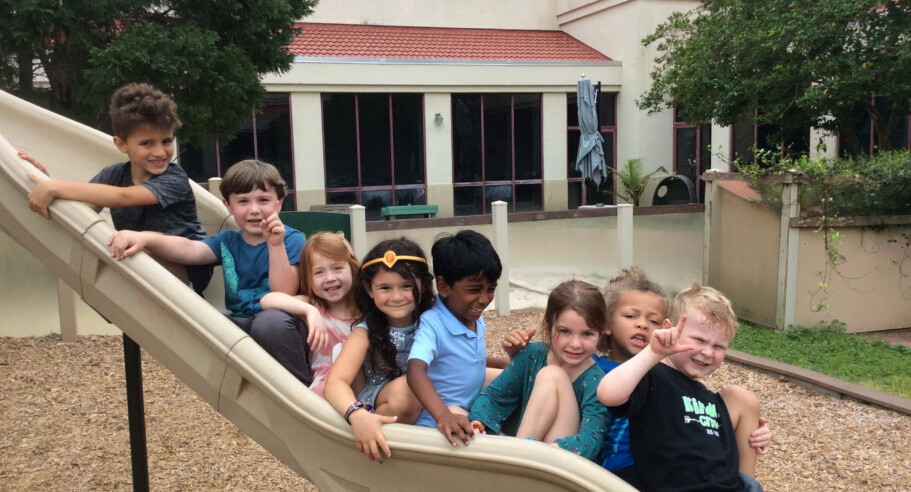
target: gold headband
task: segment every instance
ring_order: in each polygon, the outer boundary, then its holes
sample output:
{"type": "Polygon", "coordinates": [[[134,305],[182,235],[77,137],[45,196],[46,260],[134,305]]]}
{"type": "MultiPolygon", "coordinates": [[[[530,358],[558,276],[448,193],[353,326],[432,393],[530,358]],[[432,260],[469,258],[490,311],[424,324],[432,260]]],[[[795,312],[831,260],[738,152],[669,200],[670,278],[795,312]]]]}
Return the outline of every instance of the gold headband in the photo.
{"type": "Polygon", "coordinates": [[[366,262],[361,266],[361,270],[363,270],[367,267],[377,263],[381,262],[389,268],[392,268],[395,263],[400,260],[407,260],[427,263],[426,259],[415,256],[399,256],[393,251],[390,250],[385,252],[383,256],[366,262]]]}

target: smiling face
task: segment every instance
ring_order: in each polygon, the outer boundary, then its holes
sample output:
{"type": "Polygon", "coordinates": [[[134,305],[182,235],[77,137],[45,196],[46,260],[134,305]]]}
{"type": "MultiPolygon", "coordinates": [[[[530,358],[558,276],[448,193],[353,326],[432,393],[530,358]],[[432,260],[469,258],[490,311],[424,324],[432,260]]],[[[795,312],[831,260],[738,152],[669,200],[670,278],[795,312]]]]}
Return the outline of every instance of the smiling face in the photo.
{"type": "Polygon", "coordinates": [[[551,336],[550,351],[553,357],[553,361],[565,369],[569,370],[583,363],[590,365],[592,355],[596,350],[599,337],[599,331],[588,326],[586,320],[578,313],[571,309],[566,309],[557,316],[551,330],[551,336]]]}
{"type": "Polygon", "coordinates": [[[280,210],[282,201],[277,196],[275,191],[271,189],[265,191],[257,188],[245,193],[232,193],[225,202],[247,242],[255,244],[264,241],[261,223],[266,218],[280,210]]]}
{"type": "Polygon", "coordinates": [[[414,294],[416,284],[414,280],[404,278],[398,272],[384,270],[376,273],[367,291],[379,310],[387,316],[390,326],[400,328],[407,327],[414,323],[414,315],[416,306],[414,294]]]}
{"type": "Polygon", "coordinates": [[[666,304],[664,298],[652,292],[635,290],[627,290],[620,295],[610,319],[610,328],[607,332],[610,337],[610,360],[620,363],[627,361],[647,346],[654,330],[661,328],[666,316],[666,304]]]}
{"type": "Polygon", "coordinates": [[[347,262],[333,260],[321,254],[313,252],[310,258],[311,269],[310,274],[310,283],[312,291],[312,295],[326,301],[330,308],[344,302],[352,287],[352,275],[351,268],[347,262]]]}
{"type": "MultiPolygon", "coordinates": [[[[718,369],[723,361],[732,335],[727,332],[721,323],[715,322],[699,309],[690,309],[687,313],[687,320],[683,330],[678,339],[678,344],[698,347],[694,350],[677,353],[667,358],[667,363],[691,379],[696,379],[709,375],[718,369]]],[[[670,326],[670,321],[665,325],[670,326]]]]}
{"type": "Polygon", "coordinates": [[[485,277],[482,271],[474,275],[460,279],[450,286],[442,277],[437,277],[437,289],[449,311],[470,330],[474,331],[476,322],[481,316],[486,307],[493,301],[494,293],[497,286],[496,282],[491,282],[485,277]]]}
{"type": "Polygon", "coordinates": [[[174,141],[173,130],[157,128],[143,124],[135,130],[124,140],[115,136],[113,139],[116,147],[128,156],[131,163],[132,176],[134,183],[144,182],[165,172],[174,154],[174,141]]]}

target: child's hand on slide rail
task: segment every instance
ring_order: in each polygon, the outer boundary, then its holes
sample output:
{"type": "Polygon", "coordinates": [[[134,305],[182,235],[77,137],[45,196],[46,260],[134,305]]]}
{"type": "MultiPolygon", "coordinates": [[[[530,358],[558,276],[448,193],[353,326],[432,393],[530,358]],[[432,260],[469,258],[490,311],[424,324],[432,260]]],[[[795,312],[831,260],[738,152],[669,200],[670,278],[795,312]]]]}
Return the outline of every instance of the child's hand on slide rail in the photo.
{"type": "Polygon", "coordinates": [[[137,253],[143,249],[146,245],[145,236],[142,232],[136,231],[123,230],[115,232],[109,239],[108,244],[113,259],[121,260],[137,253]]]}
{"type": "Polygon", "coordinates": [[[533,327],[527,331],[520,329],[514,329],[508,332],[501,343],[501,346],[504,351],[509,357],[511,359],[523,348],[531,341],[537,329],[533,327]]]}
{"type": "Polygon", "coordinates": [[[385,416],[361,410],[352,413],[349,418],[357,445],[359,451],[366,455],[372,461],[376,461],[381,463],[384,457],[391,457],[391,451],[382,432],[382,425],[390,423],[394,423],[398,420],[396,416],[385,416]]]}
{"type": "Polygon", "coordinates": [[[453,447],[457,446],[456,440],[452,437],[454,433],[467,447],[470,439],[474,437],[474,431],[466,416],[454,413],[448,410],[437,421],[438,430],[443,434],[453,447]]]}
{"type": "Polygon", "coordinates": [[[45,167],[33,157],[27,153],[23,151],[19,151],[18,156],[22,159],[27,161],[48,177],[50,176],[49,173],[45,167]]]}

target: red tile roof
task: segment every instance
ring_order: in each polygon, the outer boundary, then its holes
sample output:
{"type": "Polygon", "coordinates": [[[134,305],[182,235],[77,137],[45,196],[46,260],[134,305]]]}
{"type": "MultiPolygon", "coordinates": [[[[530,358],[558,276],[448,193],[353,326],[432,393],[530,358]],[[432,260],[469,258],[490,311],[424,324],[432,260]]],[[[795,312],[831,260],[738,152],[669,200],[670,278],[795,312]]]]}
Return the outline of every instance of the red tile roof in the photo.
{"type": "Polygon", "coordinates": [[[432,60],[539,61],[567,61],[598,62],[611,61],[608,57],[561,31],[473,29],[305,23],[298,23],[299,34],[289,47],[294,56],[314,58],[386,59],[432,60]]]}

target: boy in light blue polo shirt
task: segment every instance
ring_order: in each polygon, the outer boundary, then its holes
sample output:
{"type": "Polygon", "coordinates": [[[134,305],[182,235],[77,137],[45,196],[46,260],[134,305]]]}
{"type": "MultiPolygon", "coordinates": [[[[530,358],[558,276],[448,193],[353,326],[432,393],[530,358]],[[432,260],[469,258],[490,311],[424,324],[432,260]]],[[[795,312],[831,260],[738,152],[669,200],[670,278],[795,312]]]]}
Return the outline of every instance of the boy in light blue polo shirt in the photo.
{"type": "Polygon", "coordinates": [[[475,231],[463,230],[454,235],[441,238],[434,243],[431,252],[438,296],[434,307],[422,315],[409,358],[407,374],[407,382],[423,408],[415,424],[428,427],[437,427],[455,447],[454,433],[466,446],[473,431],[467,418],[467,410],[484,385],[487,360],[486,327],[482,317],[483,310],[492,302],[497,282],[502,272],[502,266],[497,254],[489,240],[475,231]]]}

